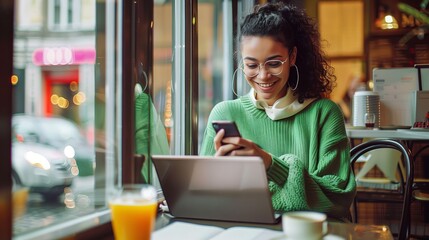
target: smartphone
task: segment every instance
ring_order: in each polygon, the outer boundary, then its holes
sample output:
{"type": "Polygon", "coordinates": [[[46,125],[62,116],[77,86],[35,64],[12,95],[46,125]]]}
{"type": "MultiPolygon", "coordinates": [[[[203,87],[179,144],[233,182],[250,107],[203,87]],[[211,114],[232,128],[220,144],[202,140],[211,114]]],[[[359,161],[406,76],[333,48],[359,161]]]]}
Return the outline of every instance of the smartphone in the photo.
{"type": "Polygon", "coordinates": [[[225,133],[224,137],[241,137],[240,133],[234,121],[216,120],[218,121],[212,121],[212,125],[216,132],[217,132],[221,129],[225,129],[225,133]]]}

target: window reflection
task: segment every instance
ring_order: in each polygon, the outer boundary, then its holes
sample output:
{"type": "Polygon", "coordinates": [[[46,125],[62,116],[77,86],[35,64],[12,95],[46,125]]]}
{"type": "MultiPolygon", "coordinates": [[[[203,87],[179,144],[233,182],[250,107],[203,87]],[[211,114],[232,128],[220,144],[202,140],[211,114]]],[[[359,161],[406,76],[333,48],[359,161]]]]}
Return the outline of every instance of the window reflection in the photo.
{"type": "MultiPolygon", "coordinates": [[[[16,10],[14,49],[14,93],[12,128],[12,164],[14,192],[17,199],[14,203],[14,208],[21,209],[16,211],[13,226],[13,236],[18,236],[93,212],[97,207],[94,187],[95,183],[95,106],[95,69],[96,57],[95,0],[78,1],[74,0],[20,0],[15,2],[16,10]],[[27,190],[27,195],[23,194],[22,189],[27,190]]],[[[103,91],[104,85],[100,85],[98,91],[103,91]]],[[[98,130],[104,131],[104,127],[98,130]]]]}
{"type": "Polygon", "coordinates": [[[173,141],[172,130],[174,126],[174,117],[172,114],[172,51],[173,48],[172,43],[172,2],[168,1],[155,1],[154,7],[153,50],[153,79],[148,78],[145,74],[145,81],[141,83],[144,93],[139,93],[136,97],[136,152],[145,155],[146,159],[142,171],[145,180],[153,185],[160,191],[160,186],[150,155],[155,154],[171,154],[171,145],[173,141]],[[147,84],[147,81],[152,81],[152,84],[147,84]],[[143,127],[145,123],[147,126],[143,127]]]}
{"type": "Polygon", "coordinates": [[[169,142],[170,144],[173,137],[171,136],[174,119],[172,115],[172,68],[172,55],[173,51],[172,40],[173,36],[172,35],[172,15],[173,11],[171,2],[165,2],[161,4],[155,4],[154,9],[154,54],[154,69],[153,67],[154,76],[152,93],[153,103],[166,130],[169,142]]]}

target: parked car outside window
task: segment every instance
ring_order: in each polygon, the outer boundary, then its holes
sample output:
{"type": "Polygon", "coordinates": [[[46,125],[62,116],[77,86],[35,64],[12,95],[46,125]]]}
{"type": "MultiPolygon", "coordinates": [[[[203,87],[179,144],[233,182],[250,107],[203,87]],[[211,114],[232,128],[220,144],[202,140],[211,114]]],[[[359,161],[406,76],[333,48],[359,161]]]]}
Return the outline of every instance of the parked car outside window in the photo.
{"type": "Polygon", "coordinates": [[[78,176],[89,176],[94,174],[95,160],[94,151],[83,136],[75,123],[67,119],[59,117],[42,117],[26,115],[14,115],[13,117],[12,126],[14,133],[23,142],[30,142],[37,143],[54,148],[64,153],[63,154],[68,158],[76,161],[79,171],[78,176]]]}
{"type": "Polygon", "coordinates": [[[64,193],[64,188],[70,187],[77,172],[76,173],[77,168],[75,163],[69,159],[65,157],[63,153],[52,147],[43,145],[38,143],[28,143],[16,141],[13,141],[12,146],[12,175],[14,184],[28,188],[30,192],[40,193],[46,201],[53,201],[58,199],[58,197],[64,193]]]}

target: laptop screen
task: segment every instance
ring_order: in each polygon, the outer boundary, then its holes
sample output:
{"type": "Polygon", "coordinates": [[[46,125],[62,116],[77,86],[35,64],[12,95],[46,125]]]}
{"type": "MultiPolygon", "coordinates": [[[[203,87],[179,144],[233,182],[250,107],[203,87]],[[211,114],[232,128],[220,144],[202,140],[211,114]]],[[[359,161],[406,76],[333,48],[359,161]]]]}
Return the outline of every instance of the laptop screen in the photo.
{"type": "Polygon", "coordinates": [[[268,184],[264,165],[262,159],[258,157],[224,157],[202,156],[189,156],[153,155],[152,157],[161,185],[163,192],[171,213],[176,217],[245,222],[272,223],[276,222],[271,201],[271,195],[268,189],[268,184]]]}

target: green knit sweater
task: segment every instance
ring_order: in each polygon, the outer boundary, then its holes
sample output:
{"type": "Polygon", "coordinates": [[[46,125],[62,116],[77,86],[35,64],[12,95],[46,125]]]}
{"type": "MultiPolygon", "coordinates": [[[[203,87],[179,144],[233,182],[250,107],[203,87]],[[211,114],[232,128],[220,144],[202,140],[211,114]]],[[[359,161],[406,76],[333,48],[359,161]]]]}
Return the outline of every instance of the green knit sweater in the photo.
{"type": "Polygon", "coordinates": [[[158,179],[156,176],[152,177],[152,161],[150,156],[154,154],[169,154],[169,146],[165,129],[158,115],[149,95],[143,93],[136,95],[135,104],[135,147],[136,153],[142,154],[146,157],[141,171],[145,182],[150,183],[156,186],[159,186],[158,179]]]}
{"type": "Polygon", "coordinates": [[[243,138],[250,140],[272,155],[272,164],[267,171],[267,175],[269,182],[269,188],[272,194],[273,208],[278,211],[312,210],[326,213],[331,217],[342,219],[348,218],[350,206],[355,195],[356,186],[355,179],[350,167],[350,145],[346,134],[343,115],[341,111],[335,103],[327,99],[316,100],[300,112],[288,118],[274,121],[267,116],[264,110],[256,108],[250,99],[248,94],[238,99],[221,102],[214,107],[209,117],[201,148],[200,155],[215,155],[213,139],[216,133],[210,123],[214,120],[230,120],[235,121],[243,138]]]}

